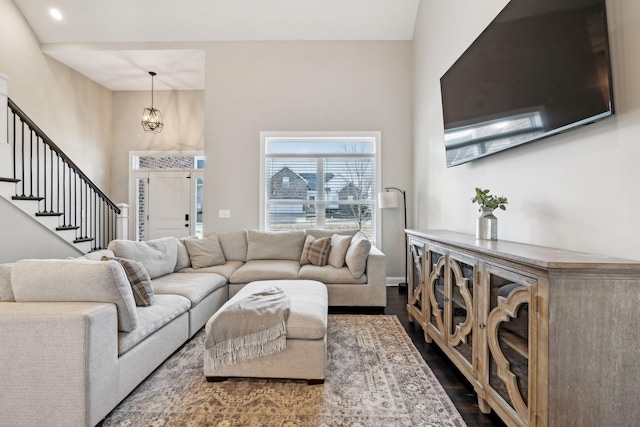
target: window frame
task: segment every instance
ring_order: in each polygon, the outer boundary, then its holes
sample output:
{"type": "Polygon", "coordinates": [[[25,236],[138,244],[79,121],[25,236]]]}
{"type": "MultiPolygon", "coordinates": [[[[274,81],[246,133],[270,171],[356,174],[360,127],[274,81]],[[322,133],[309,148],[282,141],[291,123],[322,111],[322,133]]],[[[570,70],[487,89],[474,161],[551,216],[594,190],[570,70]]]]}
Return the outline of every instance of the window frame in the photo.
{"type": "MultiPolygon", "coordinates": [[[[381,247],[382,243],[381,222],[381,216],[378,209],[377,193],[381,191],[382,174],[381,155],[381,131],[349,131],[345,132],[331,131],[299,132],[268,132],[264,131],[260,133],[260,144],[259,205],[259,224],[260,230],[267,230],[267,218],[266,211],[267,203],[265,191],[266,187],[265,166],[267,153],[266,148],[267,140],[272,139],[350,139],[365,138],[374,140],[375,178],[375,188],[373,204],[374,216],[374,235],[369,237],[372,244],[377,247],[381,247]]],[[[316,157],[323,157],[320,154],[316,157]]]]}

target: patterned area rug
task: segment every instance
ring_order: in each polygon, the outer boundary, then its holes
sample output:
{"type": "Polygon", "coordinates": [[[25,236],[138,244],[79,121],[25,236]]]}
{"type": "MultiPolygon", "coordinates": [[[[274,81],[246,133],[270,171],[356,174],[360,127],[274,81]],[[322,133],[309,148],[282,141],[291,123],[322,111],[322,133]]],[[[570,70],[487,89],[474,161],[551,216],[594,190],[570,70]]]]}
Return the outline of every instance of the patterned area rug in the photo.
{"type": "Polygon", "coordinates": [[[465,426],[464,422],[437,380],[412,343],[396,316],[370,315],[329,315],[327,377],[324,384],[308,386],[304,380],[232,379],[218,383],[208,383],[204,377],[202,365],[204,334],[201,330],[193,339],[171,357],[148,378],[105,419],[104,427],[111,426],[323,426],[331,427],[346,426],[465,426]]]}

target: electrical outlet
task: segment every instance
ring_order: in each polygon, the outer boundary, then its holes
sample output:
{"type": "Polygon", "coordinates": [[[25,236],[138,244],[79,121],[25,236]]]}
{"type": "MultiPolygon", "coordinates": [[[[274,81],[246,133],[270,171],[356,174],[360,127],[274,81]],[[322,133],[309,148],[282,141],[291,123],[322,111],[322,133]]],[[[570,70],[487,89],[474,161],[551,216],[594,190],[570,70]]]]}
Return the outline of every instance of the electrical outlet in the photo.
{"type": "Polygon", "coordinates": [[[219,218],[229,218],[231,217],[231,213],[230,210],[219,210],[219,218]]]}

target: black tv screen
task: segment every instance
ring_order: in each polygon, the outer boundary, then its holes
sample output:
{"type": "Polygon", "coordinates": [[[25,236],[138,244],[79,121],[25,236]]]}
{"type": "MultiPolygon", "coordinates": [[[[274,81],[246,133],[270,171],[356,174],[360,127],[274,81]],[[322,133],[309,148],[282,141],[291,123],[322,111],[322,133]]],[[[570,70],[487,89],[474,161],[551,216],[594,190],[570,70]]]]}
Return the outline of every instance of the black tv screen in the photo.
{"type": "Polygon", "coordinates": [[[605,0],[511,0],[473,43],[440,79],[444,122],[444,135],[447,167],[454,166],[610,116],[614,112],[605,0]]]}

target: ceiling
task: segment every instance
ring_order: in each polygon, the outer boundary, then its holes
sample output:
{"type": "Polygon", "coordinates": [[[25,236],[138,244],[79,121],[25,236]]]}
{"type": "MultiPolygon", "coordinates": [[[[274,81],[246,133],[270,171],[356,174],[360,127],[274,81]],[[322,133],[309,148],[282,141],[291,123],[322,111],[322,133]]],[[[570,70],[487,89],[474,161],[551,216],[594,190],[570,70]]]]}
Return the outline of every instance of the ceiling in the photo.
{"type": "Polygon", "coordinates": [[[156,71],[155,88],[159,90],[203,90],[205,82],[205,54],[199,42],[222,41],[268,41],[397,40],[412,40],[419,0],[180,0],[131,1],[126,0],[13,0],[43,45],[44,52],[111,90],[147,90],[151,87],[148,71],[156,71]],[[59,22],[51,17],[50,8],[57,8],[63,15],[59,22]]]}

